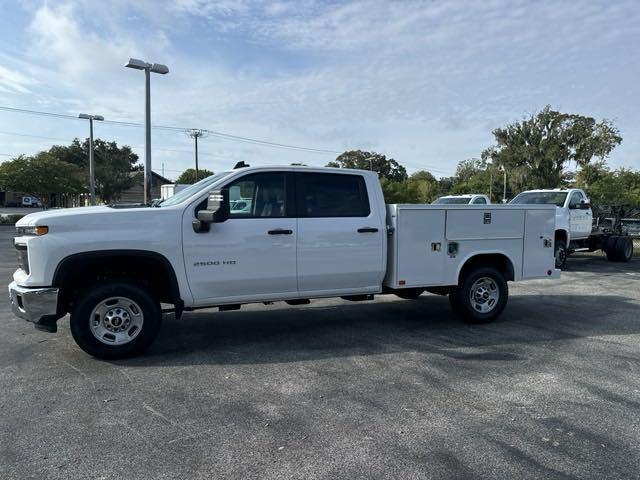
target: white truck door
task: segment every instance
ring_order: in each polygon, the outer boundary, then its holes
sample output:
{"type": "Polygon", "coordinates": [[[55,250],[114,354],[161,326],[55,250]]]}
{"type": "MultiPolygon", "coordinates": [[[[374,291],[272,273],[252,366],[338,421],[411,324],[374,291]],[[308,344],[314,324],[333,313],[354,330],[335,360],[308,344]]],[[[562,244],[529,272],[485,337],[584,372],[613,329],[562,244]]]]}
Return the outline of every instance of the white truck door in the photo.
{"type": "Polygon", "coordinates": [[[297,208],[298,212],[298,288],[301,296],[306,293],[341,294],[375,292],[379,291],[384,270],[384,244],[386,232],[375,203],[370,205],[365,179],[361,174],[314,173],[296,173],[297,208]]]}
{"type": "Polygon", "coordinates": [[[580,202],[586,199],[580,191],[574,191],[570,196],[568,205],[569,213],[570,232],[572,239],[580,239],[588,237],[591,232],[592,222],[590,209],[580,209],[580,202]]]}
{"type": "Polygon", "coordinates": [[[284,172],[261,172],[245,175],[224,187],[230,189],[230,198],[239,197],[250,200],[251,207],[231,211],[230,218],[225,222],[211,224],[209,233],[195,233],[190,226],[196,211],[186,213],[192,217],[184,220],[184,256],[189,285],[193,294],[195,303],[228,302],[247,300],[254,298],[267,299],[271,297],[297,297],[296,260],[296,244],[297,232],[296,219],[292,212],[295,203],[292,175],[284,172]]]}

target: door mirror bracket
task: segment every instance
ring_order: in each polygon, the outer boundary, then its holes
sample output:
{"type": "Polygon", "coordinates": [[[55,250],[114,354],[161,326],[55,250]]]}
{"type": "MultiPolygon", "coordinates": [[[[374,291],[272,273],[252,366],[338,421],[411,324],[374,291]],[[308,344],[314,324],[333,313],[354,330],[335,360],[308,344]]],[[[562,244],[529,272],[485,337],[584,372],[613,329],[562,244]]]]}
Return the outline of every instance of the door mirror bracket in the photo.
{"type": "Polygon", "coordinates": [[[193,219],[192,222],[192,227],[195,233],[205,233],[209,231],[210,229],[210,224],[201,220],[197,219],[193,219]]]}

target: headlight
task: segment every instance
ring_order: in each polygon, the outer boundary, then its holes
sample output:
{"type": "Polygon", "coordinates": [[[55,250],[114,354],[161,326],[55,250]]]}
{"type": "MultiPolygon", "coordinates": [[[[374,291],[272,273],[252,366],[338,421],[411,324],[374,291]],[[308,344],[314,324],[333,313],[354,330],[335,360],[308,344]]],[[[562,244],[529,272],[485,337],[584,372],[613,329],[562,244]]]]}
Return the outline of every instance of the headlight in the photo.
{"type": "Polygon", "coordinates": [[[16,227],[18,237],[19,236],[41,236],[47,234],[49,230],[47,226],[28,226],[24,227],[16,227]]]}

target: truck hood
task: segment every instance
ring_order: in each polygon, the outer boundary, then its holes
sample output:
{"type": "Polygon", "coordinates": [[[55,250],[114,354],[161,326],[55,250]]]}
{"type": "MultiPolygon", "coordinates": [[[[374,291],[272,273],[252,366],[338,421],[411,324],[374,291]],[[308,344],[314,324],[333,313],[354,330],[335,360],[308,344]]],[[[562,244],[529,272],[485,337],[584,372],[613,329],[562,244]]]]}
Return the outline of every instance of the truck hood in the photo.
{"type": "Polygon", "coordinates": [[[62,209],[49,210],[32,213],[25,216],[16,223],[16,227],[41,225],[42,226],[60,226],[71,227],[76,226],[79,230],[84,225],[91,225],[100,224],[109,225],[115,223],[128,223],[135,219],[139,221],[150,219],[157,216],[161,209],[147,207],[125,208],[113,208],[105,206],[94,206],[92,207],[85,207],[62,209]]]}
{"type": "Polygon", "coordinates": [[[98,206],[96,207],[84,207],[64,209],[46,210],[28,214],[21,219],[16,224],[16,226],[23,226],[46,225],[53,222],[54,223],[66,217],[74,217],[96,213],[99,211],[109,210],[109,207],[98,206]]]}

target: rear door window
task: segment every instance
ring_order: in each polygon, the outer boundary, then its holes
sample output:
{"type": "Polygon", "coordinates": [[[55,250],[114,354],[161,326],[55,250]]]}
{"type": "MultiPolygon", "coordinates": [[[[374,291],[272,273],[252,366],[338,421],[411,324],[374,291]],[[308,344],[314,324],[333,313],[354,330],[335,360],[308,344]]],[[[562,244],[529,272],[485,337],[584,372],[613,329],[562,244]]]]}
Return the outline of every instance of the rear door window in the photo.
{"type": "Polygon", "coordinates": [[[370,213],[370,207],[364,178],[360,175],[340,174],[306,173],[297,175],[298,210],[300,217],[324,217],[367,217],[370,213]]]}

